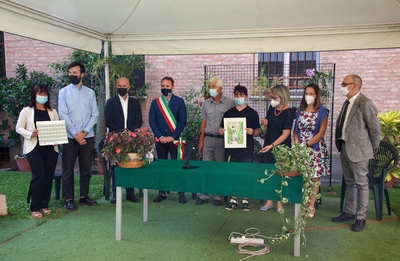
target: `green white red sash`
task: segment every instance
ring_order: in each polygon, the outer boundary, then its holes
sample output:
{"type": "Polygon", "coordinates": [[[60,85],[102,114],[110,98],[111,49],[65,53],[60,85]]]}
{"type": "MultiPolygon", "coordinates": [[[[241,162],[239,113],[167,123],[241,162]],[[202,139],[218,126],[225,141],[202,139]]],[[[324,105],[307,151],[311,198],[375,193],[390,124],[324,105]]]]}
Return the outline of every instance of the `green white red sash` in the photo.
{"type": "MultiPolygon", "coordinates": [[[[176,120],[170,109],[164,96],[162,95],[157,99],[156,100],[157,104],[163,116],[172,132],[172,133],[175,131],[177,124],[176,120]]],[[[178,140],[174,140],[173,142],[177,147],[178,145],[178,159],[184,160],[184,145],[186,142],[186,138],[182,138],[181,134],[178,140]]]]}

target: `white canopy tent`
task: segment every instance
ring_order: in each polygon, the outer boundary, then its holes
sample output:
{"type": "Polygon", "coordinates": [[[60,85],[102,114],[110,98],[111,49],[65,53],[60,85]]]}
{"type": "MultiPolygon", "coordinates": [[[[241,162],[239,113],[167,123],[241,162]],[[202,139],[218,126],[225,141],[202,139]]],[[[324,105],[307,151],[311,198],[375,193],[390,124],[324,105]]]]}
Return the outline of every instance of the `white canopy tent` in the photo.
{"type": "Polygon", "coordinates": [[[0,31],[11,33],[56,44],[98,53],[101,49],[102,41],[111,41],[114,55],[145,54],[187,54],[285,52],[338,50],[400,47],[400,0],[338,0],[332,1],[310,0],[129,0],[0,0],[0,31]]]}
{"type": "MultiPolygon", "coordinates": [[[[312,0],[129,0],[0,0],[0,31],[6,32],[60,45],[97,53],[101,51],[103,41],[107,44],[111,42],[113,55],[150,54],[202,54],[318,51],[400,47],[400,0],[336,0],[332,1],[312,0]]],[[[106,91],[108,97],[108,83],[106,91]]]]}

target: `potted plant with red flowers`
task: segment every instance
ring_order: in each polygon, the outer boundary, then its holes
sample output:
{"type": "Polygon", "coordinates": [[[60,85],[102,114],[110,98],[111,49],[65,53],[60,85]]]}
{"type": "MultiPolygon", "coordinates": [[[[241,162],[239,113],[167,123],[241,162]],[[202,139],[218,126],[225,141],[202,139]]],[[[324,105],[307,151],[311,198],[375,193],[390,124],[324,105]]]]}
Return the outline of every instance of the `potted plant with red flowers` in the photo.
{"type": "Polygon", "coordinates": [[[121,167],[128,168],[138,168],[142,166],[144,162],[144,158],[146,154],[151,154],[154,150],[154,143],[155,139],[149,129],[146,127],[132,132],[127,129],[123,131],[118,133],[112,132],[107,134],[104,141],[104,146],[102,150],[103,155],[111,160],[111,162],[116,163],[121,167]]]}

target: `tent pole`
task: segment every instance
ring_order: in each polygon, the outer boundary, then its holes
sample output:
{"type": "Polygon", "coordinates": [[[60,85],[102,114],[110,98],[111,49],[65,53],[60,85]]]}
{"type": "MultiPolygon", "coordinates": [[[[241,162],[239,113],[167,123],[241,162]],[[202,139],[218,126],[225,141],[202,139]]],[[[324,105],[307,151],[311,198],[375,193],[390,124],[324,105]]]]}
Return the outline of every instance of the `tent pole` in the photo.
{"type": "MultiPolygon", "coordinates": [[[[107,63],[105,63],[105,80],[106,98],[106,102],[110,97],[110,93],[109,76],[109,64],[107,63]]],[[[104,43],[104,56],[106,59],[109,55],[108,51],[109,47],[109,43],[110,42],[106,41],[104,43]]]]}

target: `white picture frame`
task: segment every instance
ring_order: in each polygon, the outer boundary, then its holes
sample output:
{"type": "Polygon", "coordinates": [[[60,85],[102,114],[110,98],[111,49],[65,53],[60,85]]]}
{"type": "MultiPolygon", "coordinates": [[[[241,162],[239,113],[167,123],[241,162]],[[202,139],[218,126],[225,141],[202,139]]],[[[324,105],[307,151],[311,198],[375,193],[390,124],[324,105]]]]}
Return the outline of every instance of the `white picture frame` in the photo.
{"type": "Polygon", "coordinates": [[[246,120],[245,116],[238,118],[224,118],[224,129],[226,130],[224,134],[224,140],[225,148],[246,148],[247,146],[246,120]]]}

